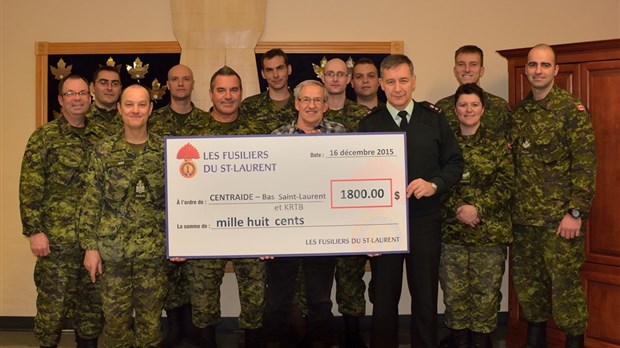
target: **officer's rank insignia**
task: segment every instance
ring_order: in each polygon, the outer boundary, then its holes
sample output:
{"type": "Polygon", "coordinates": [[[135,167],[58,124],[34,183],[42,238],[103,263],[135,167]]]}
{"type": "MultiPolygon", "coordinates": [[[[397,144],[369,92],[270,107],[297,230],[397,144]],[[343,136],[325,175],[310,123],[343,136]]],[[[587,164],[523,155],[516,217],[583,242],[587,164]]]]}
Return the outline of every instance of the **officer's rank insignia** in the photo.
{"type": "Polygon", "coordinates": [[[135,189],[135,191],[136,197],[143,198],[146,196],[146,188],[141,178],[136,184],[135,189]]]}
{"type": "Polygon", "coordinates": [[[532,145],[528,142],[530,141],[525,140],[527,141],[525,141],[522,143],[522,147],[525,149],[527,149],[532,145]]]}
{"type": "Polygon", "coordinates": [[[470,182],[470,172],[466,171],[462,173],[461,183],[464,184],[469,184],[470,182]]]}
{"type": "Polygon", "coordinates": [[[193,159],[198,159],[200,158],[198,150],[194,146],[188,143],[179,149],[177,155],[177,159],[181,160],[182,158],[183,161],[180,166],[180,174],[185,178],[190,178],[194,177],[197,172],[197,167],[193,159]]]}

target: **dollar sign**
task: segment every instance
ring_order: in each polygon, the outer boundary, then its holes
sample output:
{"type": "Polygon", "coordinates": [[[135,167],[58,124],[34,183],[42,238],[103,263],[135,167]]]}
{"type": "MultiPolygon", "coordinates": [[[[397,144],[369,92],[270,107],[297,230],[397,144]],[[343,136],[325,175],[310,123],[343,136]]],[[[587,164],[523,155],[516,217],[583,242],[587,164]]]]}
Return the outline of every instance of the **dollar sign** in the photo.
{"type": "Polygon", "coordinates": [[[394,193],[394,197],[397,201],[400,197],[399,191],[397,191],[394,193]]]}

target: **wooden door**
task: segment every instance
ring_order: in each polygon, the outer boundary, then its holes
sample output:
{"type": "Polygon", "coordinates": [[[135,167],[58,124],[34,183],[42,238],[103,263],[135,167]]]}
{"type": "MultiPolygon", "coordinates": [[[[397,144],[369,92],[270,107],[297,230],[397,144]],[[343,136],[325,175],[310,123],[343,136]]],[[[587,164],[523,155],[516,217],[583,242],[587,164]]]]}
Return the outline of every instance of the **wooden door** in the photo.
{"type": "MultiPolygon", "coordinates": [[[[560,69],[554,81],[557,86],[566,90],[575,96],[579,98],[580,88],[580,73],[579,64],[561,64],[559,69],[560,69]]],[[[517,85],[516,89],[517,99],[519,101],[523,100],[527,95],[531,89],[531,86],[525,74],[525,66],[520,66],[516,68],[516,74],[517,78],[516,81],[517,85]]]]}
{"type": "Polygon", "coordinates": [[[620,345],[620,322],[617,317],[620,312],[620,217],[618,199],[620,195],[620,60],[607,61],[591,62],[581,64],[582,84],[582,100],[588,108],[593,122],[598,162],[597,177],[597,187],[586,239],[586,263],[581,273],[588,296],[589,324],[586,336],[586,347],[616,347],[620,345]]]}
{"type": "MultiPolygon", "coordinates": [[[[620,39],[554,45],[560,67],[560,71],[555,81],[557,85],[569,91],[583,101],[588,108],[593,121],[598,162],[597,189],[592,208],[586,236],[586,262],[580,273],[585,286],[589,315],[589,323],[586,335],[586,347],[601,348],[620,348],[620,321],[617,316],[620,311],[620,217],[618,199],[620,195],[620,39]]],[[[529,92],[530,88],[523,69],[530,47],[497,51],[508,61],[509,103],[514,107],[529,92]]],[[[508,348],[516,347],[525,341],[526,325],[511,284],[509,291],[509,314],[508,333],[506,342],[508,348]]],[[[563,347],[564,333],[555,327],[551,320],[548,326],[548,348],[563,347]]]]}

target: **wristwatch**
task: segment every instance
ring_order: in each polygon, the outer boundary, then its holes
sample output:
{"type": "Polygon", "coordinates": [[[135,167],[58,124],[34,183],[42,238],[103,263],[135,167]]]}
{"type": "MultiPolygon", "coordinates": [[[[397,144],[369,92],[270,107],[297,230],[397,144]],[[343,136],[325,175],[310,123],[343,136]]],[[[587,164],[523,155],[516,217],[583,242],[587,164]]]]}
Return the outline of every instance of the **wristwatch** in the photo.
{"type": "Polygon", "coordinates": [[[582,217],[582,212],[575,208],[571,208],[567,211],[573,218],[577,219],[582,217]]]}
{"type": "Polygon", "coordinates": [[[431,184],[431,186],[434,190],[436,192],[438,188],[436,184],[433,182],[429,183],[431,184]]]}

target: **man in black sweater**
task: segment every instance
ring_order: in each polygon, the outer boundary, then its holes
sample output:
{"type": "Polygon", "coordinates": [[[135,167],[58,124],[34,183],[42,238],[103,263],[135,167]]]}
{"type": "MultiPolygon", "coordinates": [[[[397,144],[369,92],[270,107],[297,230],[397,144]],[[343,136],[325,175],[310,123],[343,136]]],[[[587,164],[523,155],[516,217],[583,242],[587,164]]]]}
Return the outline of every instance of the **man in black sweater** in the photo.
{"type": "Polygon", "coordinates": [[[387,96],[387,104],[375,109],[359,123],[359,132],[405,132],[407,140],[407,167],[408,177],[407,196],[409,200],[409,254],[385,254],[371,258],[372,281],[370,297],[373,302],[373,314],[371,347],[393,348],[398,346],[398,307],[401,291],[404,259],[407,266],[406,273],[411,299],[411,344],[417,348],[437,347],[437,298],[441,219],[439,196],[461,179],[464,163],[462,154],[445,118],[439,109],[427,102],[417,102],[411,99],[416,80],[412,61],[406,55],[390,55],[381,62],[381,86],[387,96]]]}

